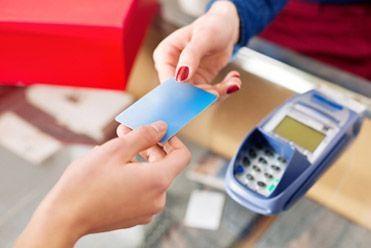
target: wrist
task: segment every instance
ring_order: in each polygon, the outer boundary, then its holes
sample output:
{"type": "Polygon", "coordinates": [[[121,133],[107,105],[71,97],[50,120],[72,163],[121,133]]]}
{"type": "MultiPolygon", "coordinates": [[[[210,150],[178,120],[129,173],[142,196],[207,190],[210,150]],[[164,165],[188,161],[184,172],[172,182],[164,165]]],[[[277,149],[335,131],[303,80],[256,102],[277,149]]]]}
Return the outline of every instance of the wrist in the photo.
{"type": "Polygon", "coordinates": [[[79,238],[81,238],[84,234],[83,228],[75,221],[70,212],[66,209],[62,210],[60,206],[56,206],[46,201],[41,204],[35,212],[26,228],[19,237],[16,242],[15,247],[47,247],[52,245],[54,247],[73,247],[79,238]]]}
{"type": "Polygon", "coordinates": [[[209,13],[211,14],[220,16],[224,20],[229,20],[233,31],[233,37],[232,35],[233,44],[237,44],[239,40],[240,30],[240,20],[238,12],[236,7],[234,3],[230,1],[226,0],[216,0],[211,6],[208,12],[209,13]]]}

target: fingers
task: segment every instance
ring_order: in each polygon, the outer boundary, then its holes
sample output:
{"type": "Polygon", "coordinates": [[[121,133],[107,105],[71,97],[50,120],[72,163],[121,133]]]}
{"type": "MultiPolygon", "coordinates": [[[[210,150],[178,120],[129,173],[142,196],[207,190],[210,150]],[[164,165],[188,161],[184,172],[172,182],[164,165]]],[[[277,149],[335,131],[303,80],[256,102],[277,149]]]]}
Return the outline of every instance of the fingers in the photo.
{"type": "MultiPolygon", "coordinates": [[[[165,156],[165,152],[157,145],[153,145],[155,146],[149,148],[146,150],[139,153],[142,158],[149,162],[153,162],[157,161],[161,159],[165,156]]],[[[121,124],[122,125],[119,125],[116,131],[116,132],[119,137],[123,137],[129,133],[133,130],[126,126],[121,124]]]]}
{"type": "Polygon", "coordinates": [[[189,43],[185,47],[180,54],[177,66],[176,75],[176,81],[186,81],[194,76],[199,66],[201,59],[209,52],[210,48],[210,39],[201,35],[193,35],[189,43]]]}
{"type": "Polygon", "coordinates": [[[219,99],[234,93],[238,91],[241,87],[241,82],[239,73],[236,71],[231,71],[231,72],[227,74],[223,81],[215,85],[203,84],[197,86],[213,94],[217,95],[219,99]]]}
{"type": "Polygon", "coordinates": [[[154,162],[159,161],[164,158],[166,154],[161,148],[156,145],[157,146],[154,146],[141,153],[141,156],[149,162],[154,162]]]}
{"type": "Polygon", "coordinates": [[[166,43],[169,43],[165,40],[159,44],[155,50],[153,54],[153,57],[155,68],[158,74],[160,82],[161,83],[174,76],[175,71],[176,63],[180,53],[176,48],[169,44],[166,43]]]}
{"type": "Polygon", "coordinates": [[[239,73],[236,71],[231,71],[231,72],[227,74],[227,75],[222,82],[215,85],[215,88],[218,93],[221,97],[232,94],[240,90],[241,86],[241,82],[239,73]]]}
{"type": "Polygon", "coordinates": [[[117,127],[116,132],[116,133],[118,137],[122,137],[126,135],[127,134],[132,131],[132,129],[124,125],[121,124],[117,127]]]}
{"type": "MultiPolygon", "coordinates": [[[[164,121],[158,121],[149,125],[143,126],[130,132],[125,135],[118,138],[112,140],[106,143],[99,148],[101,152],[105,153],[108,156],[119,158],[123,162],[128,162],[134,157],[141,152],[159,143],[164,134],[166,133],[167,125],[164,121]]],[[[120,128],[121,131],[118,130],[118,132],[127,131],[123,128],[120,128]]]]}
{"type": "Polygon", "coordinates": [[[173,78],[175,74],[176,68],[180,54],[188,42],[190,38],[190,27],[186,26],[174,32],[165,39],[158,45],[153,54],[154,63],[159,76],[160,82],[163,82],[170,78],[173,78]]]}
{"type": "Polygon", "coordinates": [[[125,152],[127,157],[131,158],[138,154],[138,153],[156,145],[161,139],[166,132],[167,126],[166,122],[160,121],[155,122],[150,125],[143,126],[138,128],[127,134],[122,138],[126,141],[127,147],[125,152]]]}
{"type": "Polygon", "coordinates": [[[172,181],[189,163],[191,158],[191,154],[187,147],[176,137],[172,137],[169,142],[165,144],[164,149],[167,153],[164,158],[159,161],[155,163],[153,168],[158,172],[165,173],[167,180],[172,181]]]}
{"type": "Polygon", "coordinates": [[[191,158],[191,154],[187,147],[176,137],[174,137],[167,142],[162,149],[156,145],[160,140],[166,131],[166,124],[162,122],[165,126],[165,130],[159,137],[154,137],[158,134],[149,134],[148,131],[151,130],[151,126],[147,126],[132,131],[124,126],[119,126],[117,132],[122,138],[126,140],[126,145],[131,149],[125,151],[125,159],[129,160],[141,151],[145,151],[141,155],[147,157],[148,162],[153,162],[155,172],[161,171],[160,172],[164,171],[166,173],[168,180],[172,181],[188,164],[191,158]]]}

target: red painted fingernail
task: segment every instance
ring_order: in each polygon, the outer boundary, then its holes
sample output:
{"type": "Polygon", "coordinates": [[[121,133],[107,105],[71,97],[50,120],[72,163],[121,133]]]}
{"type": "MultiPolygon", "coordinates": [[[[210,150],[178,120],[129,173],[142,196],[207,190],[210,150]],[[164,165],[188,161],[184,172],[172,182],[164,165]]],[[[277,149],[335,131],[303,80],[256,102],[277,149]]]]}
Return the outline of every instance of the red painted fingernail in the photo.
{"type": "Polygon", "coordinates": [[[184,66],[180,67],[177,73],[176,78],[177,81],[184,81],[188,78],[189,72],[189,67],[187,66],[184,66]]]}
{"type": "Polygon", "coordinates": [[[231,94],[239,90],[240,88],[240,87],[236,85],[234,85],[230,86],[227,90],[227,94],[231,94]]]}

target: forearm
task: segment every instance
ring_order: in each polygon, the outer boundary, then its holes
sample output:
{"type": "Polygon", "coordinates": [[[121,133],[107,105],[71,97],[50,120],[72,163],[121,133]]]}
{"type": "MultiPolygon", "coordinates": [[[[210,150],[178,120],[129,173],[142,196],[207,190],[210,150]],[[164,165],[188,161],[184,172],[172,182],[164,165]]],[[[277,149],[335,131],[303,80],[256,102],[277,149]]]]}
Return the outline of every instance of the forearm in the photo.
{"type": "Polygon", "coordinates": [[[14,247],[31,247],[29,248],[44,247],[69,248],[74,246],[75,242],[82,236],[82,232],[69,216],[67,211],[63,213],[57,210],[59,208],[53,207],[50,203],[43,202],[35,212],[27,226],[19,237],[15,243],[14,247]]]}
{"type": "Polygon", "coordinates": [[[237,9],[235,5],[229,1],[218,1],[218,2],[212,5],[209,10],[208,13],[216,16],[216,18],[219,18],[225,22],[232,30],[232,34],[231,38],[233,42],[233,45],[237,43],[239,39],[239,32],[240,34],[239,27],[240,23],[238,14],[237,9]]]}
{"type": "MultiPolygon", "coordinates": [[[[250,1],[242,0],[228,0],[234,3],[237,9],[240,19],[240,32],[239,37],[238,46],[246,46],[250,38],[260,33],[274,18],[282,9],[288,0],[248,0],[250,1]]],[[[221,0],[213,0],[210,2],[210,6],[215,2],[221,0]]]]}

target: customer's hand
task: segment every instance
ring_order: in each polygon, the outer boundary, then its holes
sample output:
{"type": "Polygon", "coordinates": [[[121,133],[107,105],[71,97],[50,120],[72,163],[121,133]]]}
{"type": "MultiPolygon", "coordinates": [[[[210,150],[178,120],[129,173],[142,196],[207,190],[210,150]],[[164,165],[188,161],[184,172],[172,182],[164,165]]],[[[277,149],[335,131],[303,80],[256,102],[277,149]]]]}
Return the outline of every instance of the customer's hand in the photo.
{"type": "Polygon", "coordinates": [[[75,242],[85,234],[129,227],[149,222],[153,216],[160,212],[165,206],[166,191],[175,177],[186,167],[190,159],[190,152],[175,136],[162,148],[156,145],[166,131],[166,125],[163,121],[131,131],[126,128],[120,127],[119,131],[120,137],[95,148],[88,154],[72,163],[66,170],[58,182],[45,198],[35,212],[30,222],[16,243],[16,247],[72,247],[75,242]],[[135,162],[135,156],[140,152],[148,162],[135,162]]]}
{"type": "Polygon", "coordinates": [[[226,1],[218,1],[212,5],[210,10],[191,24],[176,31],[163,40],[158,46],[154,53],[154,59],[156,68],[161,82],[175,76],[178,81],[187,81],[207,90],[212,91],[220,96],[232,93],[240,89],[241,83],[238,72],[230,72],[221,83],[213,87],[209,84],[224,66],[225,67],[231,57],[234,45],[237,43],[239,36],[239,17],[236,8],[233,3],[226,1]]]}

